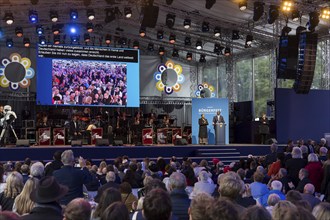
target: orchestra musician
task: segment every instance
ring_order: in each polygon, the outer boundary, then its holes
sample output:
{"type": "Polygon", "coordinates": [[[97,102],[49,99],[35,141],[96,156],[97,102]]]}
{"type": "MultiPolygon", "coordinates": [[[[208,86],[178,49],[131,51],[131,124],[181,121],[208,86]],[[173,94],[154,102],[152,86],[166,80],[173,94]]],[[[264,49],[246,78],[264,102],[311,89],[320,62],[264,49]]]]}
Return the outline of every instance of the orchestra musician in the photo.
{"type": "Polygon", "coordinates": [[[133,134],[133,143],[137,144],[137,143],[141,142],[142,138],[142,126],[143,128],[142,120],[140,112],[136,112],[134,119],[132,128],[133,134]]]}
{"type": "Polygon", "coordinates": [[[206,119],[204,114],[202,114],[201,117],[198,122],[199,122],[199,144],[208,144],[208,132],[207,130],[208,120],[206,119]]]}
{"type": "Polygon", "coordinates": [[[79,120],[78,122],[78,117],[75,113],[75,115],[73,115],[72,119],[69,124],[69,135],[71,138],[71,140],[76,140],[82,138],[82,135],[80,125],[81,127],[79,120]]]}
{"type": "Polygon", "coordinates": [[[119,117],[118,121],[117,119],[116,129],[116,133],[117,137],[118,137],[123,140],[123,143],[127,144],[127,138],[129,126],[129,121],[127,117],[126,112],[123,112],[122,115],[122,117],[119,117]]]}
{"type": "Polygon", "coordinates": [[[163,120],[162,125],[161,127],[164,128],[170,128],[171,127],[170,120],[169,116],[167,116],[169,115],[165,116],[163,120]]]}
{"type": "Polygon", "coordinates": [[[51,124],[48,120],[48,116],[47,115],[43,115],[41,119],[39,119],[39,121],[37,123],[37,128],[42,128],[51,127],[51,124]]]}

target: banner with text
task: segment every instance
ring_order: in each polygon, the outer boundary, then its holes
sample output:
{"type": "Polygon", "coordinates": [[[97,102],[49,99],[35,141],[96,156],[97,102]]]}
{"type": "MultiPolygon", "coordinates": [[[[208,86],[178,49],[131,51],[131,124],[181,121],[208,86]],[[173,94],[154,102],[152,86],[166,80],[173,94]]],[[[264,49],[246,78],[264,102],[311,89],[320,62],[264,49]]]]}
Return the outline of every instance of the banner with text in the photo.
{"type": "Polygon", "coordinates": [[[202,114],[204,114],[206,119],[208,120],[208,124],[207,128],[208,132],[208,144],[215,144],[215,133],[214,128],[212,123],[213,119],[217,112],[217,111],[221,111],[221,115],[223,116],[226,126],[226,139],[225,143],[229,145],[229,104],[228,99],[224,98],[207,98],[201,99],[203,98],[193,98],[192,101],[192,144],[198,144],[198,140],[199,126],[198,121],[202,114]]]}

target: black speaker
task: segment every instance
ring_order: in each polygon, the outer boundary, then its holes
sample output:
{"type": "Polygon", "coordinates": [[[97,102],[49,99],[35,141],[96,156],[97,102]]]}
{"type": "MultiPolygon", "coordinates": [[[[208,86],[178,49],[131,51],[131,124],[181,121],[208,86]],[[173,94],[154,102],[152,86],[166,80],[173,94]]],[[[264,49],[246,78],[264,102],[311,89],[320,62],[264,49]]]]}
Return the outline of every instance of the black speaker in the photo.
{"type": "Polygon", "coordinates": [[[118,139],[115,139],[113,143],[113,146],[123,146],[123,141],[118,139]]]}
{"type": "Polygon", "coordinates": [[[74,147],[82,147],[82,140],[72,140],[71,142],[71,146],[74,147]]]}
{"type": "Polygon", "coordinates": [[[316,33],[302,32],[299,37],[299,45],[298,62],[296,78],[293,87],[296,93],[301,94],[305,94],[309,93],[313,80],[315,68],[317,48],[318,36],[316,33]]]}
{"type": "Polygon", "coordinates": [[[96,146],[109,146],[109,140],[107,139],[96,139],[95,147],[96,146]]]}
{"type": "Polygon", "coordinates": [[[30,145],[29,140],[27,139],[18,139],[16,142],[16,147],[29,147],[30,145]]]}
{"type": "Polygon", "coordinates": [[[155,27],[157,23],[159,11],[159,7],[150,5],[144,8],[144,16],[141,25],[143,27],[155,28],[155,27]]]}
{"type": "Polygon", "coordinates": [[[282,36],[280,37],[279,46],[278,65],[277,74],[277,78],[280,79],[295,79],[296,77],[297,66],[298,52],[298,37],[295,35],[291,35],[287,36],[282,36]]]}
{"type": "Polygon", "coordinates": [[[177,140],[176,138],[175,145],[187,145],[188,144],[187,140],[182,138],[178,138],[177,140]]]}

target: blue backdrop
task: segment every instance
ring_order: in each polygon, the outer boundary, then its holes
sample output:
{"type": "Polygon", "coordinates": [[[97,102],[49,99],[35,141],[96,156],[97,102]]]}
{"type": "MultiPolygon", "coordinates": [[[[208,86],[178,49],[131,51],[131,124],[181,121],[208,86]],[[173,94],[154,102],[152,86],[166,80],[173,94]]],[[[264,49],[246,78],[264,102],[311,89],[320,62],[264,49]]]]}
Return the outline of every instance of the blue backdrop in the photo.
{"type": "Polygon", "coordinates": [[[295,140],[303,138],[304,140],[311,139],[318,141],[324,136],[324,133],[330,133],[330,119],[329,115],[330,111],[330,90],[310,90],[309,94],[297,94],[291,89],[275,89],[276,101],[276,121],[277,139],[279,143],[286,143],[290,139],[295,140]]]}
{"type": "Polygon", "coordinates": [[[228,99],[224,98],[219,99],[215,98],[193,98],[192,101],[192,144],[198,144],[198,135],[199,129],[198,120],[201,116],[201,114],[205,114],[205,118],[207,119],[209,124],[208,127],[208,143],[211,144],[215,144],[215,142],[214,129],[212,124],[213,116],[215,116],[217,111],[220,110],[221,114],[224,118],[226,125],[226,144],[230,143],[229,142],[229,112],[228,108],[229,104],[228,99]]]}

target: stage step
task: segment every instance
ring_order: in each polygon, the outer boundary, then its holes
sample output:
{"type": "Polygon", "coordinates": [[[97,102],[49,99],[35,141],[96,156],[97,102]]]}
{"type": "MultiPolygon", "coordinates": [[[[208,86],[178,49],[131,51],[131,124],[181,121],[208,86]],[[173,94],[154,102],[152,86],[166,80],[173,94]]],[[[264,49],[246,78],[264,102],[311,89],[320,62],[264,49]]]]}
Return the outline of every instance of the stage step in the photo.
{"type": "Polygon", "coordinates": [[[241,157],[240,152],[235,148],[226,148],[222,149],[216,148],[218,149],[204,148],[200,148],[196,150],[194,159],[204,159],[208,160],[209,163],[212,163],[212,159],[215,158],[219,159],[222,162],[226,165],[228,165],[232,162],[238,162],[241,157]]]}

